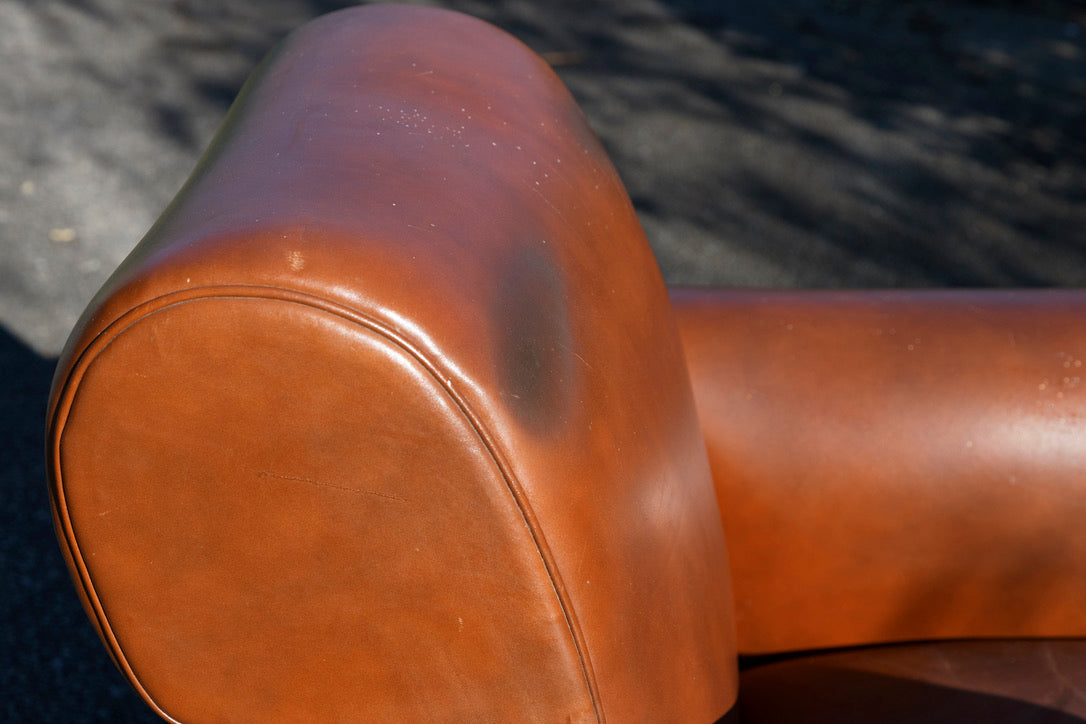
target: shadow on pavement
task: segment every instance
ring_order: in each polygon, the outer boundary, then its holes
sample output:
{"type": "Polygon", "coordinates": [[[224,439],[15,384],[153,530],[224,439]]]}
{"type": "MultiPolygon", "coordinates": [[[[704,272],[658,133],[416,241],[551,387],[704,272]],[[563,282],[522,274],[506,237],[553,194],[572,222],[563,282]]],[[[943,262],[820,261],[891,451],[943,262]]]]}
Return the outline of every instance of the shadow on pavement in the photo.
{"type": "MultiPolygon", "coordinates": [[[[1074,4],[1014,2],[979,4],[949,1],[785,3],[762,15],[729,12],[723,3],[667,0],[678,17],[721,40],[741,63],[753,61],[766,69],[764,77],[737,84],[725,75],[685,77],[682,67],[663,67],[661,75],[678,80],[699,103],[687,102],[687,110],[715,105],[718,123],[801,149],[805,162],[827,164],[827,197],[797,168],[798,184],[785,173],[729,175],[728,186],[742,196],[742,213],[775,217],[784,227],[776,237],[744,240],[770,256],[804,255],[796,240],[832,245],[852,259],[867,259],[893,283],[957,286],[1081,284],[1086,277],[1065,263],[1086,251],[1082,230],[1083,170],[1086,165],[1086,98],[1083,14],[1074,12],[1074,4]]],[[[866,281],[864,272],[845,283],[866,281]]]]}
{"type": "MultiPolygon", "coordinates": [[[[472,14],[507,30],[549,59],[584,109],[624,179],[669,283],[802,287],[988,286],[1086,286],[1086,10],[1082,4],[1021,0],[984,3],[959,0],[640,0],[636,2],[560,0],[551,3],[444,0],[433,3],[472,14]]],[[[86,61],[87,84],[120,94],[145,113],[158,141],[175,151],[171,173],[198,153],[248,73],[273,44],[311,17],[357,3],[328,0],[241,0],[227,4],[206,0],[178,0],[158,15],[114,0],[65,0],[64,6],[126,34],[143,30],[155,41],[139,48],[140,67],[97,77],[93,60],[86,61]]],[[[139,176],[147,165],[133,163],[128,145],[103,142],[92,159],[95,166],[139,176]]],[[[82,32],[80,21],[58,21],[57,43],[82,32]]],[[[149,187],[155,179],[136,178],[133,189],[149,187]]]]}

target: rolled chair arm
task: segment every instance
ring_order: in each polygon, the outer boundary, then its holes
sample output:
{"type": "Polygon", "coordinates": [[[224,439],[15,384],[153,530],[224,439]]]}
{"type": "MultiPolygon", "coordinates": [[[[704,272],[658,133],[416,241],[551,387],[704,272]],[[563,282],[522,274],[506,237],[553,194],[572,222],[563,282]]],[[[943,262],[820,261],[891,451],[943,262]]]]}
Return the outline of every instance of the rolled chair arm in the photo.
{"type": "Polygon", "coordinates": [[[709,451],[732,561],[740,652],[757,653],[910,640],[998,637],[1066,637],[1086,635],[1086,319],[1086,291],[997,291],[793,292],[676,290],[672,293],[709,451]]]}
{"type": "Polygon", "coordinates": [[[365,7],[328,15],[293,34],[249,80],[211,148],[173,204],[92,302],[61,357],[51,401],[48,458],[57,528],[84,602],[117,664],[157,712],[172,720],[499,721],[712,721],[735,702],[737,677],[723,532],[666,291],[622,185],[570,96],[545,63],[503,32],[455,13],[408,7],[365,7]]]}

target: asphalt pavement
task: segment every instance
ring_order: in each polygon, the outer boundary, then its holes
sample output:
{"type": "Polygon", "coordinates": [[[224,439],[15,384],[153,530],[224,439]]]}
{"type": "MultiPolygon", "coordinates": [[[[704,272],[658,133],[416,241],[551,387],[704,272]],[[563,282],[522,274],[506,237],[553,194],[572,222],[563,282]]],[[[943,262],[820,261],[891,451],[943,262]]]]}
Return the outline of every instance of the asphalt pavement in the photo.
{"type": "MultiPolygon", "coordinates": [[[[766,2],[654,0],[556,2],[457,0],[438,4],[470,13],[505,28],[549,59],[577,98],[622,175],[669,283],[780,287],[1081,286],[1086,282],[1086,7],[1082,2],[889,0],[771,0],[766,2]]],[[[42,460],[43,405],[56,355],[87,300],[161,212],[194,165],[248,72],[278,39],[313,16],[354,3],[295,0],[0,0],[0,480],[4,486],[0,534],[0,720],[16,722],[153,721],[114,669],[79,606],[52,535],[42,460]]]]}

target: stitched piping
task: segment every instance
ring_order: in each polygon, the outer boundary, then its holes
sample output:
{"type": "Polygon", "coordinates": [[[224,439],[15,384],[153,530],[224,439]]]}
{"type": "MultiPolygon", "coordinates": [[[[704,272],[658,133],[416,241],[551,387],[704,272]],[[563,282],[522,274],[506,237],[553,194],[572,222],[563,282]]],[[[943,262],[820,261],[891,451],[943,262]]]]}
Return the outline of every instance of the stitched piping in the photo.
{"type": "Polygon", "coordinates": [[[429,373],[462,413],[494,461],[528,529],[555,593],[574,644],[597,722],[605,722],[596,680],[589,658],[585,641],[555,561],[525,494],[496,442],[466,401],[452,387],[439,365],[430,360],[419,348],[376,318],[315,295],[275,286],[257,285],[221,285],[195,288],[165,294],[138,305],[116,319],[95,336],[72,365],[63,385],[50,425],[49,440],[53,474],[50,481],[64,542],[78,573],[80,586],[93,611],[97,626],[114,660],[145,701],[163,718],[175,724],[182,724],[161,709],[143,687],[125,658],[95,591],[79,548],[67,507],[60,463],[60,442],[78,386],[90,365],[110,343],[138,321],[173,306],[194,301],[220,298],[261,299],[294,303],[324,311],[366,328],[388,340],[415,360],[429,373]]]}

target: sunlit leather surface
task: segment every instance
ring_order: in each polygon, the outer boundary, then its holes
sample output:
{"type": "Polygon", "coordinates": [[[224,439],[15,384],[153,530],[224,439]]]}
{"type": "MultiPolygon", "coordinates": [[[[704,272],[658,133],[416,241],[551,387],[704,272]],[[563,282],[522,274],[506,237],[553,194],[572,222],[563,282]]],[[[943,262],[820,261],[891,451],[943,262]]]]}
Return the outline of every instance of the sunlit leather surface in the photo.
{"type": "Polygon", "coordinates": [[[1082,478],[1086,456],[1086,343],[1077,327],[1086,307],[1084,292],[738,292],[685,290],[672,293],[684,340],[732,553],[740,652],[752,653],[939,638],[1086,636],[1086,492],[1082,478]]]}
{"type": "Polygon", "coordinates": [[[737,674],[724,537],[679,341],[662,279],[619,179],[571,98],[546,64],[505,33],[465,16],[416,8],[377,7],[332,14],[298,31],[253,75],[209,152],[171,207],[95,299],[62,357],[56,378],[50,458],[59,529],[87,606],[118,664],[157,711],[181,721],[254,719],[541,721],[715,719],[736,699],[737,674]]]}
{"type": "Polygon", "coordinates": [[[1078,294],[767,295],[757,292],[667,292],[620,180],[567,92],[544,62],[500,30],[454,13],[407,7],[366,7],[332,14],[295,32],[253,75],[187,186],[90,305],[60,359],[49,410],[48,465],[59,538],[87,611],[122,672],[156,711],[174,721],[920,721],[952,711],[969,721],[1036,721],[1038,715],[1081,716],[1082,642],[1046,640],[1084,635],[1083,449],[1078,294]],[[807,649],[947,638],[944,642],[806,654],[807,649]],[[1022,638],[976,644],[948,641],[976,637],[1022,638]]]}

